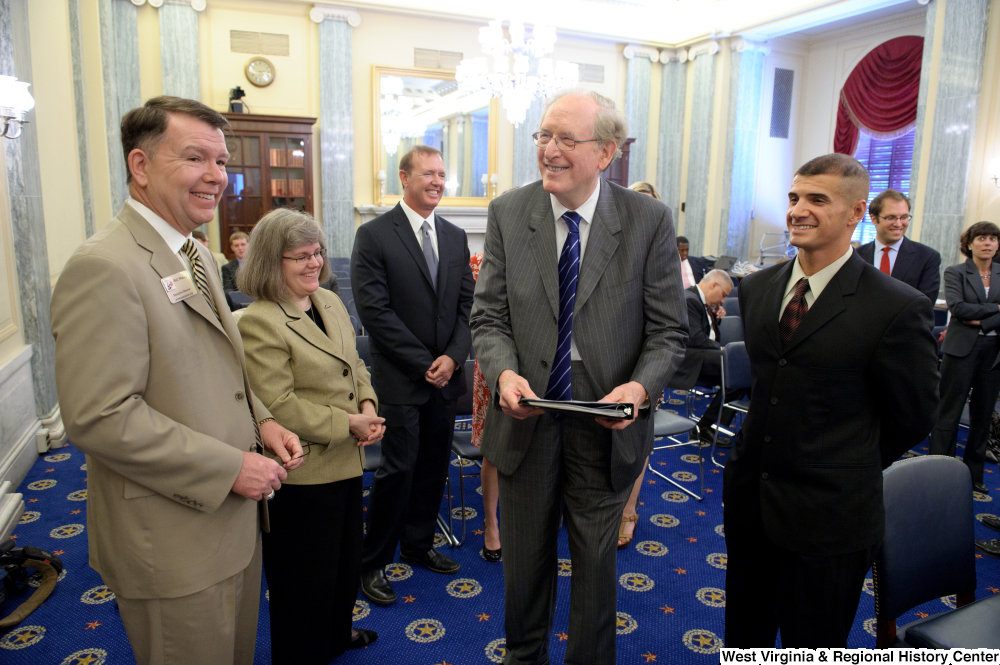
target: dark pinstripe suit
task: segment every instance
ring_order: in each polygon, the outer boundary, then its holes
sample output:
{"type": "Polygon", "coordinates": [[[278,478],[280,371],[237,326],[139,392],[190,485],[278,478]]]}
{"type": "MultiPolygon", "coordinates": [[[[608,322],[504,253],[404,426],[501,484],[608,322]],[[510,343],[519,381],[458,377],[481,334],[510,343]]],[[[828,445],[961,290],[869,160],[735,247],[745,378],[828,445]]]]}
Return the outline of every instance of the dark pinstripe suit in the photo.
{"type": "MultiPolygon", "coordinates": [[[[495,402],[489,407],[484,428],[483,452],[500,472],[500,511],[503,522],[507,663],[547,663],[555,598],[557,528],[561,502],[565,502],[573,571],[567,663],[614,663],[616,578],[615,560],[617,528],[624,502],[652,447],[652,419],[646,410],[625,430],[610,432],[588,417],[533,417],[520,421],[504,414],[495,402]]],[[[638,381],[655,400],[683,358],[686,317],[674,231],[669,210],[656,200],[603,181],[579,274],[573,322],[573,338],[582,360],[573,362],[573,398],[597,400],[628,381],[638,381]]],[[[537,395],[544,395],[557,345],[558,282],[555,225],[550,196],[538,182],[503,195],[490,204],[484,257],[476,289],[472,320],[474,344],[487,384],[496,387],[499,375],[508,368],[525,378],[537,395]]]]}

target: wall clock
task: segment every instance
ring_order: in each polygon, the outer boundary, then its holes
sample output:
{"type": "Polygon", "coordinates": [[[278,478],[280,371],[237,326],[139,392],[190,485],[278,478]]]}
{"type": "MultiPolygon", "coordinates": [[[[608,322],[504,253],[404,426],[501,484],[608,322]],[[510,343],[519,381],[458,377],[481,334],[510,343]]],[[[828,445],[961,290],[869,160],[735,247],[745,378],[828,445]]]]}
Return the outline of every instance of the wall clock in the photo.
{"type": "Polygon", "coordinates": [[[275,69],[272,63],[264,57],[254,57],[247,62],[245,69],[245,74],[250,83],[258,87],[265,87],[269,85],[274,81],[275,73],[275,69]]]}

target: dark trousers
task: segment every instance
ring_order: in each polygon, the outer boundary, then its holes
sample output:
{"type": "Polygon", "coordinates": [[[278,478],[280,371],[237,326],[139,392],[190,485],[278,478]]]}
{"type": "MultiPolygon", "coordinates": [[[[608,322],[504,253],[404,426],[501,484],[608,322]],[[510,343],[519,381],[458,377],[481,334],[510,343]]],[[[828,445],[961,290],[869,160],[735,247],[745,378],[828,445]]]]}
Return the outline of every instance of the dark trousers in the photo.
{"type": "Polygon", "coordinates": [[[345,651],[351,639],[353,611],[360,581],[360,556],[362,540],[362,480],[361,476],[336,482],[314,485],[283,485],[269,504],[271,531],[263,534],[263,555],[265,574],[268,584],[272,663],[294,665],[325,664],[345,651]]]}
{"type": "Polygon", "coordinates": [[[382,441],[382,461],[373,479],[367,513],[367,535],[364,541],[362,560],[362,572],[381,568],[393,561],[397,544],[401,545],[402,554],[418,557],[433,547],[436,520],[441,503],[454,429],[456,400],[446,400],[436,388],[424,405],[402,405],[380,404],[379,415],[385,418],[386,431],[382,441]]]}
{"type": "MultiPolygon", "coordinates": [[[[500,515],[504,522],[503,553],[505,601],[506,665],[545,665],[550,662],[548,653],[556,601],[558,529],[563,503],[572,565],[571,590],[566,665],[615,663],[617,573],[616,569],[617,537],[621,514],[632,487],[615,492],[610,481],[611,434],[590,416],[541,415],[524,460],[512,475],[498,474],[500,515]]],[[[588,387],[580,364],[573,363],[572,391],[574,399],[595,400],[604,395],[588,387]]]]}
{"type": "Polygon", "coordinates": [[[969,404],[970,426],[963,460],[970,470],[973,483],[983,483],[985,453],[990,431],[991,420],[1000,388],[1000,369],[992,367],[1000,351],[1000,336],[980,335],[971,351],[966,357],[958,357],[945,353],[941,365],[940,398],[935,426],[932,431],[929,450],[931,454],[955,456],[958,424],[971,387],[972,394],[969,404]]]}
{"type": "Polygon", "coordinates": [[[732,520],[727,509],[725,523],[728,558],[726,584],[725,646],[732,648],[773,648],[779,629],[783,648],[844,648],[855,617],[865,577],[878,550],[878,544],[866,549],[837,556],[803,555],[775,545],[765,535],[759,516],[747,518],[746,511],[739,511],[740,517],[732,520]]]}

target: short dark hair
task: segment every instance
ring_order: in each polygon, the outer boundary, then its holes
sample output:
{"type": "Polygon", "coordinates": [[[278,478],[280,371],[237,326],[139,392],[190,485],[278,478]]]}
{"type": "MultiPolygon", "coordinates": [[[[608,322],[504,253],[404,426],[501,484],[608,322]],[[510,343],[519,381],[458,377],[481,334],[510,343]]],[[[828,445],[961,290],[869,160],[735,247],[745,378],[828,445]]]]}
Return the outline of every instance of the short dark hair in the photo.
{"type": "Polygon", "coordinates": [[[863,166],[852,156],[840,153],[832,153],[809,160],[797,170],[795,175],[806,177],[825,175],[839,175],[843,180],[841,187],[842,192],[850,202],[868,198],[870,182],[869,175],[863,166]]]}
{"type": "Polygon", "coordinates": [[[236,231],[230,235],[229,240],[230,246],[235,240],[240,239],[244,239],[249,241],[249,235],[244,232],[240,231],[236,231]]]}
{"type": "Polygon", "coordinates": [[[198,101],[171,96],[160,96],[149,99],[143,106],[132,109],[123,116],[121,122],[121,138],[127,173],[127,183],[131,183],[132,175],[128,167],[128,157],[133,150],[140,149],[151,155],[163,138],[167,128],[170,113],[187,115],[203,122],[216,129],[220,129],[225,133],[230,127],[229,123],[220,113],[198,101]]]}
{"type": "Polygon", "coordinates": [[[887,189],[875,197],[869,205],[869,214],[872,221],[880,215],[883,205],[886,200],[893,200],[905,202],[909,211],[911,207],[909,199],[901,192],[891,189],[887,189]]]}
{"type": "Polygon", "coordinates": [[[409,175],[411,171],[413,158],[414,154],[431,155],[436,155],[443,159],[443,153],[432,146],[420,144],[414,146],[403,155],[399,162],[399,170],[405,172],[409,175]]]}
{"type": "Polygon", "coordinates": [[[208,242],[208,238],[205,233],[197,229],[192,232],[192,236],[196,239],[204,242],[208,242]]]}
{"type": "Polygon", "coordinates": [[[678,236],[677,235],[676,240],[677,245],[684,244],[690,244],[688,239],[686,237],[682,236],[678,236]]]}
{"type": "Polygon", "coordinates": [[[1000,227],[991,222],[986,221],[982,221],[974,224],[961,234],[960,239],[960,250],[963,255],[972,259],[972,254],[970,246],[975,238],[981,236],[991,236],[1000,240],[1000,227]]]}

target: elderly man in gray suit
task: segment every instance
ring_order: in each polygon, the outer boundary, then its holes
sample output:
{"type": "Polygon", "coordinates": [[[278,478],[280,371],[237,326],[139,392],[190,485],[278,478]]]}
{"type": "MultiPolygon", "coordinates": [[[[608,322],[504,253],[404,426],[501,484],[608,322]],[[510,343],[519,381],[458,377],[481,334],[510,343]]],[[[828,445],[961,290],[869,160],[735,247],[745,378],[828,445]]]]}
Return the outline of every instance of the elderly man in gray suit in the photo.
{"type": "Polygon", "coordinates": [[[504,522],[506,664],[546,664],[555,606],[558,524],[563,502],[573,568],[566,664],[614,663],[616,626],[616,541],[622,508],[653,444],[653,418],[648,404],[658,396],[683,358],[686,321],[682,281],[670,211],[660,201],[603,181],[599,175],[618,155],[627,134],[626,119],[609,98],[580,90],[565,92],[547,105],[535,139],[542,180],[507,193],[490,204],[484,254],[471,318],[474,346],[493,398],[484,425],[483,452],[499,470],[500,514],[504,522]],[[623,421],[541,411],[518,404],[520,397],[595,400],[642,405],[634,419],[623,421]]]}

